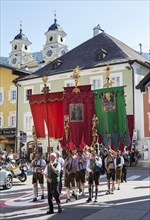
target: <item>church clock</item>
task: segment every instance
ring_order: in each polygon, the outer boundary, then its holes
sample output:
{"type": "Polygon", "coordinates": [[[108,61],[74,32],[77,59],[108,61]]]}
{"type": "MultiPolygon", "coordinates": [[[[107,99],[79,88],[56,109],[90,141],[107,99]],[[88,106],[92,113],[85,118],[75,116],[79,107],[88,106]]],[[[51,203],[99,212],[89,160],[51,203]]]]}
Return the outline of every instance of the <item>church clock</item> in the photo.
{"type": "Polygon", "coordinates": [[[52,56],[52,50],[48,50],[46,54],[47,54],[48,57],[52,56]]]}
{"type": "Polygon", "coordinates": [[[16,64],[17,60],[18,59],[14,58],[12,60],[12,64],[16,64]]]}

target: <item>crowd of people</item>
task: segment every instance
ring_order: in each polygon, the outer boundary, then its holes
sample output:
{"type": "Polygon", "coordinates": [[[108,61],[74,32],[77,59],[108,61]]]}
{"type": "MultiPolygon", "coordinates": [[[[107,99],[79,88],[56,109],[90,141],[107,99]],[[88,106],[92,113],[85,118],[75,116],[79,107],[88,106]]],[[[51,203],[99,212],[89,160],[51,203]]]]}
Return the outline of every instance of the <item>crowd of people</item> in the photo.
{"type": "Polygon", "coordinates": [[[48,202],[49,208],[46,214],[50,214],[54,213],[53,196],[58,206],[58,213],[62,212],[60,197],[61,192],[63,186],[66,191],[66,203],[68,203],[73,199],[77,200],[81,197],[85,197],[85,186],[86,180],[88,183],[88,197],[86,201],[87,203],[91,202],[94,197],[94,202],[98,201],[98,189],[100,181],[100,177],[102,174],[106,174],[107,182],[107,186],[106,195],[113,194],[115,188],[120,191],[121,187],[120,185],[123,181],[127,182],[127,169],[129,161],[129,153],[126,149],[123,153],[119,150],[115,151],[111,148],[107,149],[100,145],[98,153],[95,149],[85,146],[83,149],[79,148],[72,150],[68,149],[66,152],[65,158],[61,155],[60,151],[56,151],[56,153],[50,153],[50,158],[48,163],[42,158],[42,154],[37,151],[31,163],[31,167],[33,172],[32,180],[33,188],[33,196],[34,194],[33,202],[37,202],[38,192],[38,183],[40,184],[41,192],[41,199],[44,199],[44,177],[47,181],[48,202]]]}

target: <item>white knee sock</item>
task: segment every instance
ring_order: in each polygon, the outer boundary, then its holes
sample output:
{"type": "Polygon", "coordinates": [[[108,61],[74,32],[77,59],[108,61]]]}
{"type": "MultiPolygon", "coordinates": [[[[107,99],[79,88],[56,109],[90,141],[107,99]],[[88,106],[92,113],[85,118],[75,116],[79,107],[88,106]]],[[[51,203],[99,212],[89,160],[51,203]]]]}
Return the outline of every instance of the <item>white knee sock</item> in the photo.
{"type": "Polygon", "coordinates": [[[37,187],[33,187],[33,193],[35,199],[37,196],[37,187]]]}

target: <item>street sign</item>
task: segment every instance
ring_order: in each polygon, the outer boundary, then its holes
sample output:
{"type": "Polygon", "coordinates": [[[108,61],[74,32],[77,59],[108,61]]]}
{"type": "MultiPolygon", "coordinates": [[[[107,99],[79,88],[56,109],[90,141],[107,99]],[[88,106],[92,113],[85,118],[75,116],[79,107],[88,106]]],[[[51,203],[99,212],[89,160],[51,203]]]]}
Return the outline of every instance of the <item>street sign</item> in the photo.
{"type": "Polygon", "coordinates": [[[21,142],[25,143],[27,140],[27,133],[26,133],[22,131],[20,131],[20,142],[21,142]]]}

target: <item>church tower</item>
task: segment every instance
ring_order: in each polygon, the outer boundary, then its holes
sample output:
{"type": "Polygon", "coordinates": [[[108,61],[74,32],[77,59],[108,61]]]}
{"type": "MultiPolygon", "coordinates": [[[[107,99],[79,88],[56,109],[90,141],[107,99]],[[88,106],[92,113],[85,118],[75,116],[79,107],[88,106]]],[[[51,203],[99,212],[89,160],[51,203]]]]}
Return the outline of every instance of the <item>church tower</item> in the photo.
{"type": "Polygon", "coordinates": [[[66,44],[66,34],[63,30],[61,26],[57,23],[56,14],[55,12],[54,17],[54,24],[53,24],[49,27],[47,32],[45,33],[46,37],[46,42],[42,51],[43,57],[44,62],[45,60],[45,64],[46,64],[51,61],[59,57],[64,54],[68,51],[66,44]]]}
{"type": "Polygon", "coordinates": [[[14,40],[10,42],[12,47],[11,53],[10,54],[8,58],[8,61],[9,65],[14,66],[14,67],[23,69],[24,68],[30,64],[32,63],[32,67],[33,66],[37,65],[36,61],[33,58],[31,53],[30,52],[30,47],[31,43],[28,39],[22,32],[22,26],[20,23],[20,33],[15,36],[14,40]]]}

